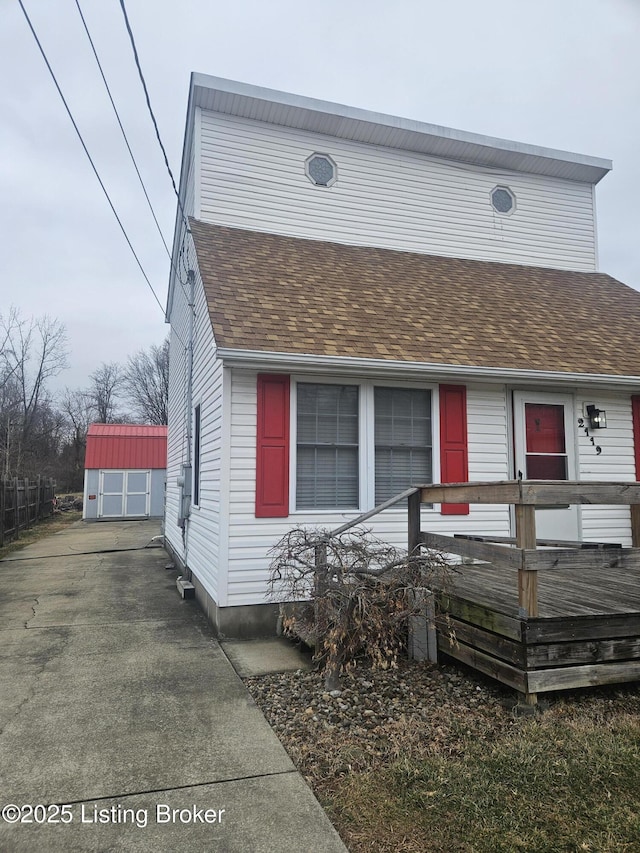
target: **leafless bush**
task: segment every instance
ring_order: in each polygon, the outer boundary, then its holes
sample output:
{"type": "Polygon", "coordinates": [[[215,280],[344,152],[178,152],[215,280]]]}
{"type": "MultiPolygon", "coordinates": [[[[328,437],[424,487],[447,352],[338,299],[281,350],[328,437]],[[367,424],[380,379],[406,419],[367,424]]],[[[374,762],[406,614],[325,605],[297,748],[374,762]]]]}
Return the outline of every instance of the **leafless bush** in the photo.
{"type": "Polygon", "coordinates": [[[434,586],[445,588],[452,569],[440,552],[424,551],[408,554],[378,540],[366,528],[353,528],[341,535],[331,535],[327,530],[296,527],[289,532],[271,549],[270,598],[291,603],[283,608],[283,627],[285,632],[315,643],[315,659],[325,666],[327,688],[337,686],[339,674],[353,667],[357,659],[364,658],[377,668],[395,667],[399,654],[406,650],[409,621],[414,616],[423,615],[423,596],[434,586]]]}

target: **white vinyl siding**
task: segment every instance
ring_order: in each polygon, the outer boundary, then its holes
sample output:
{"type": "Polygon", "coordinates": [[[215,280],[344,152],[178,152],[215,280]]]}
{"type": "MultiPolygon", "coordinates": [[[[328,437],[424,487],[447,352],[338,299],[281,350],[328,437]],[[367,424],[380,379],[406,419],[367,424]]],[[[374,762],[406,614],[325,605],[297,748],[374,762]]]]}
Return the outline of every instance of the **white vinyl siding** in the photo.
{"type": "MultiPolygon", "coordinates": [[[[358,510],[303,510],[291,512],[288,518],[255,518],[256,432],[256,397],[257,371],[233,368],[232,372],[231,393],[228,594],[227,604],[232,605],[259,604],[267,602],[267,586],[270,550],[282,536],[297,525],[331,529],[357,516],[358,510]]],[[[500,386],[485,388],[468,387],[467,398],[470,478],[474,480],[506,479],[508,475],[507,426],[505,389],[500,386]]],[[[506,506],[472,505],[469,516],[442,516],[438,507],[422,509],[423,528],[435,532],[509,536],[509,512],[506,506]]],[[[400,548],[407,546],[407,505],[402,504],[371,519],[365,524],[375,536],[400,548]]],[[[434,479],[439,476],[438,461],[434,457],[434,479]]],[[[434,422],[437,422],[437,400],[433,397],[434,422]]],[[[373,506],[373,492],[366,506],[373,506]]]]}
{"type": "MultiPolygon", "coordinates": [[[[577,427],[579,467],[579,479],[589,481],[611,480],[627,482],[636,480],[631,402],[630,396],[596,391],[581,393],[577,400],[576,414],[583,418],[584,403],[595,403],[597,407],[606,411],[607,429],[589,431],[589,437],[585,433],[584,427],[577,427]],[[602,449],[599,455],[596,450],[596,445],[602,449]],[[590,443],[593,435],[595,444],[590,443]]],[[[582,538],[587,541],[607,541],[620,543],[625,547],[631,547],[631,524],[629,507],[612,505],[586,505],[581,507],[582,521],[582,538]]]]}
{"type": "Polygon", "coordinates": [[[176,482],[187,459],[187,418],[193,418],[193,411],[187,412],[186,405],[187,362],[184,344],[188,344],[188,324],[187,285],[176,285],[171,314],[172,329],[170,353],[169,428],[165,534],[172,547],[186,563],[214,600],[223,604],[226,587],[226,573],[222,570],[226,543],[221,535],[221,485],[223,478],[222,406],[223,400],[223,370],[221,361],[216,357],[216,348],[201,280],[196,273],[195,290],[195,316],[193,338],[192,396],[194,404],[200,407],[200,460],[199,505],[192,505],[184,539],[177,522],[179,507],[179,488],[176,482]]]}
{"type": "Polygon", "coordinates": [[[595,269],[596,257],[593,194],[590,184],[458,163],[391,148],[384,148],[201,110],[199,217],[208,222],[302,237],[440,255],[589,271],[595,269]],[[330,155],[337,164],[338,179],[332,187],[314,187],[305,174],[305,161],[314,151],[330,155]],[[491,191],[498,185],[508,187],[516,198],[516,210],[508,217],[495,212],[491,203],[491,191]]]}
{"type": "Polygon", "coordinates": [[[168,429],[167,466],[167,482],[165,506],[165,535],[171,546],[181,559],[185,557],[181,530],[177,523],[179,512],[179,490],[177,481],[181,474],[181,466],[186,460],[187,429],[186,394],[186,352],[183,344],[188,338],[188,308],[185,293],[178,285],[174,296],[170,318],[171,324],[169,356],[168,429]]]}

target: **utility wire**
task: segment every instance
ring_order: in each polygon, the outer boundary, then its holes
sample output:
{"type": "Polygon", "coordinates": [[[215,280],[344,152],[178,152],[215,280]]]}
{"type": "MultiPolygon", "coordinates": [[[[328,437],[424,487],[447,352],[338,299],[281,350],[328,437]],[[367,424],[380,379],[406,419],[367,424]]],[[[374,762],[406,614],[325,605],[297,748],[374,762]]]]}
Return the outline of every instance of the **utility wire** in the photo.
{"type": "Polygon", "coordinates": [[[79,0],[75,0],[76,5],[101,75],[114,112],[142,188],[150,210],[174,272],[186,296],[187,294],[184,283],[174,263],[171,252],[166,242],[143,180],[129,142],[113,98],[89,30],[80,5],[79,0]]]}
{"type": "MultiPolygon", "coordinates": [[[[97,179],[130,249],[157,303],[164,315],[164,309],[145,271],[111,199],[85,143],[81,133],[71,111],[32,23],[22,1],[18,0],[19,4],[49,72],[71,122],[94,172],[97,179]]],[[[181,341],[185,347],[187,346],[181,341]]]]}
{"type": "Polygon", "coordinates": [[[133,34],[127,13],[124,0],[119,0],[133,52],[135,62],[144,92],[147,105],[150,116],[153,123],[157,139],[163,155],[166,167],[172,183],[174,192],[176,196],[179,208],[183,218],[186,229],[189,230],[188,221],[181,202],[180,197],[170,165],[166,151],[162,141],[158,125],[152,108],[149,94],[144,75],[141,66],[133,34]]]}
{"type": "MultiPolygon", "coordinates": [[[[133,33],[127,13],[124,0],[120,0],[120,5],[131,44],[135,62],[143,89],[148,109],[155,131],[156,135],[173,188],[186,233],[191,234],[188,220],[176,184],[169,162],[167,154],[161,138],[159,129],[151,103],[150,97],[141,65],[133,33]]],[[[172,258],[171,262],[177,279],[188,301],[189,297],[185,287],[185,283],[182,279],[178,271],[172,258]]]]}
{"type": "Polygon", "coordinates": [[[89,30],[80,5],[79,0],[75,0],[76,5],[95,58],[99,70],[110,101],[123,137],[141,186],[158,231],[168,256],[171,258],[171,253],[166,242],[139,169],[113,98],[89,30]]]}

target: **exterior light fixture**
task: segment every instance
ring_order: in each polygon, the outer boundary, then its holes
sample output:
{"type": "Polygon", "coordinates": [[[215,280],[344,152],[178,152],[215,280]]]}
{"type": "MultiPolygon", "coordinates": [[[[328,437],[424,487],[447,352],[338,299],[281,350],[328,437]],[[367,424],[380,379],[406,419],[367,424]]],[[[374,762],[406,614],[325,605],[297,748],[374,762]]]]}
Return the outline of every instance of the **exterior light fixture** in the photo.
{"type": "Polygon", "coordinates": [[[591,429],[602,429],[607,427],[606,412],[597,408],[595,405],[591,404],[586,406],[586,412],[590,425],[591,429]]]}

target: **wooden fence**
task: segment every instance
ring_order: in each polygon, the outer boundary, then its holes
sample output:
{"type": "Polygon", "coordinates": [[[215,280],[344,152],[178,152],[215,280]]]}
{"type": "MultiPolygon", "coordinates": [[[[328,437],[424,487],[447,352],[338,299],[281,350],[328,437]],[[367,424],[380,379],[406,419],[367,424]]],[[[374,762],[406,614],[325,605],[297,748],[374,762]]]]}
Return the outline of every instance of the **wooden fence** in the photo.
{"type": "Polygon", "coordinates": [[[51,479],[38,478],[34,480],[14,478],[14,479],[0,479],[0,547],[9,542],[19,537],[20,530],[28,529],[39,521],[54,514],[55,481],[51,479]]]}

